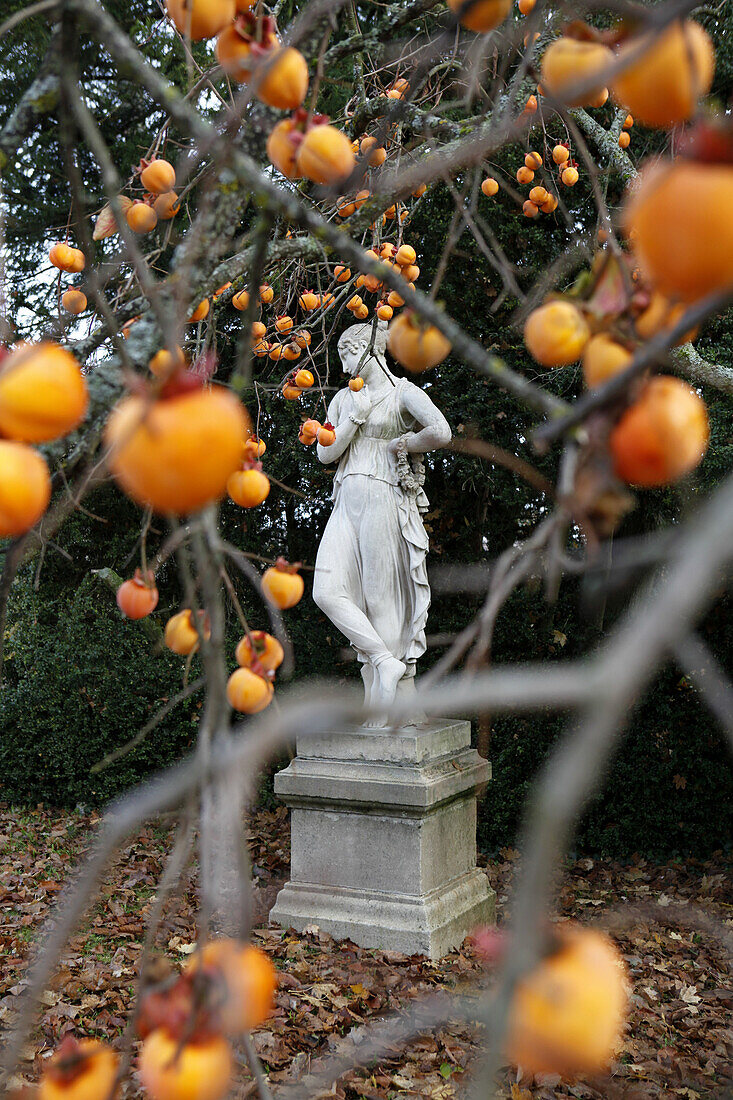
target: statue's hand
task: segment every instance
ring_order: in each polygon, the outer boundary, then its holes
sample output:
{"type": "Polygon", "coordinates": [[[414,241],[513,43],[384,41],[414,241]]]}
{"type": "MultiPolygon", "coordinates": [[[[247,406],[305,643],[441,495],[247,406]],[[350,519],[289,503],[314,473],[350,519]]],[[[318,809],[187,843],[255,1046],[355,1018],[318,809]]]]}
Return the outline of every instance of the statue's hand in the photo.
{"type": "Polygon", "coordinates": [[[410,443],[415,437],[415,433],[409,432],[391,441],[388,446],[388,452],[394,454],[398,452],[400,445],[404,443],[407,447],[408,453],[410,449],[410,443]]]}
{"type": "Polygon", "coordinates": [[[362,420],[366,420],[371,408],[371,399],[368,393],[368,387],[364,386],[360,391],[350,391],[352,402],[352,411],[354,416],[362,420]]]}

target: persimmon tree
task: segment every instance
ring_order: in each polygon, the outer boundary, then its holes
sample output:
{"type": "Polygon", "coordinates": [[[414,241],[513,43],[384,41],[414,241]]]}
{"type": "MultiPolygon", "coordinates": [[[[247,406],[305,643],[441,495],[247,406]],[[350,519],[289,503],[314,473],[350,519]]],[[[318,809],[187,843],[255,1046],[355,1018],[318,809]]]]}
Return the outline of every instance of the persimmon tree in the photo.
{"type": "MultiPolygon", "coordinates": [[[[46,1096],[102,1094],[129,1070],[134,1033],[142,1037],[139,1074],[151,1097],[222,1096],[232,1080],[231,1040],[241,1041],[262,1096],[269,1092],[247,1032],[266,1018],[275,981],[261,955],[245,944],[249,933],[249,872],[238,835],[255,773],[293,737],[364,717],[355,696],[333,686],[277,691],[299,659],[288,642],[287,613],[305,593],[299,565],[262,559],[259,546],[224,537],[218,503],[227,496],[243,509],[268,509],[268,461],[287,429],[305,447],[335,439],[324,409],[339,378],[333,339],[351,318],[388,327],[388,349],[402,368],[437,387],[458,362],[518,402],[537,455],[556,455],[554,484],[531,464],[479,437],[458,441],[466,451],[507,467],[544,495],[533,531],[501,552],[484,578],[483,601],[424,679],[419,706],[429,715],[572,711],[577,715],[540,777],[525,826],[523,873],[497,990],[479,1008],[489,1038],[476,1089],[492,1083],[501,1053],[535,1071],[590,1072],[607,1062],[624,1022],[623,981],[610,940],[589,930],[549,935],[546,924],[557,866],[641,691],[671,655],[696,683],[730,735],[730,685],[694,630],[731,559],[733,483],[726,479],[690,518],[648,539],[643,552],[657,571],[598,649],[577,660],[507,667],[491,662],[493,632],[501,607],[526,577],[541,576],[551,602],[562,576],[591,570],[612,536],[620,564],[639,553],[638,542],[624,544],[623,521],[640,493],[693,476],[709,445],[709,423],[701,383],[731,393],[731,373],[698,355],[691,343],[700,325],[727,306],[733,289],[732,137],[727,119],[699,116],[715,74],[713,42],[682,3],[591,13],[583,24],[532,0],[484,0],[372,5],[331,0],[253,5],[247,0],[168,0],[166,10],[143,6],[138,23],[93,0],[41,0],[8,16],[0,35],[37,36],[39,20],[51,28],[47,52],[0,132],[0,162],[21,180],[25,150],[50,125],[61,156],[55,194],[64,214],[43,226],[48,264],[20,262],[6,249],[0,400],[0,537],[8,538],[0,587],[0,629],[16,570],[41,552],[94,489],[111,478],[140,509],[139,567],[115,589],[120,612],[144,627],[158,605],[157,572],[176,560],[185,605],[163,624],[163,642],[182,662],[183,690],[135,737],[147,736],[170,708],[197,691],[203,700],[193,755],[111,806],[94,852],[64,901],[37,959],[5,1061],[11,1068],[60,951],[121,839],[150,815],[175,809],[181,825],[149,923],[147,959],[165,903],[194,845],[201,870],[201,952],[171,988],[150,988],[145,967],[119,1064],[103,1044],[60,1048],[41,1086],[46,1096]],[[456,322],[445,288],[466,233],[492,270],[493,299],[514,304],[513,324],[527,348],[519,370],[456,322]],[[509,256],[492,227],[492,208],[500,209],[563,242],[540,279],[526,280],[521,255],[509,256]],[[120,97],[153,120],[142,150],[116,147],[98,101],[100,65],[119,80],[120,97]],[[410,239],[423,207],[439,192],[452,204],[444,240],[410,239]],[[250,625],[238,594],[244,583],[258,596],[261,621],[250,625]],[[236,912],[228,940],[209,942],[216,914],[236,912]],[[634,144],[640,123],[656,162],[638,166],[634,144]],[[573,400],[563,371],[581,361],[584,390],[573,400]],[[151,523],[168,525],[154,558],[145,549],[151,523]],[[587,189],[581,229],[568,198],[579,184],[587,189]],[[226,651],[226,623],[242,625],[236,653],[226,651]],[[187,678],[193,654],[200,656],[202,677],[187,678]],[[20,281],[30,279],[23,308],[15,308],[20,281]]],[[[366,1061],[431,1020],[478,1011],[458,1000],[376,1028],[360,1052],[366,1061]]],[[[327,1087],[341,1070],[334,1058],[321,1069],[327,1087]]],[[[10,233],[14,194],[3,196],[10,233]]]]}

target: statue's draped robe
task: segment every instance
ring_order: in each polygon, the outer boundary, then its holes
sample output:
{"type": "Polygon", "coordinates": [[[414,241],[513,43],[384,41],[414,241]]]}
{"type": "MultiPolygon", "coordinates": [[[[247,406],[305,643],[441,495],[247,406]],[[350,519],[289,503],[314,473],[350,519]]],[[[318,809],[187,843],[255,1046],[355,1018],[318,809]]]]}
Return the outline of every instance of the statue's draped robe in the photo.
{"type": "MultiPolygon", "coordinates": [[[[429,503],[422,489],[416,495],[403,491],[398,482],[397,457],[388,450],[388,443],[421,427],[408,412],[403,411],[402,394],[413,384],[403,378],[372,405],[367,418],[340,459],[334,482],[334,507],[319,548],[315,567],[314,596],[319,605],[323,599],[333,623],[349,638],[360,660],[377,663],[389,654],[409,664],[414,671],[414,663],[426,650],[425,631],[430,599],[426,562],[428,540],[422,519],[429,503]]],[[[340,390],[329,407],[329,421],[336,423],[348,416],[353,399],[350,389],[340,390]]]]}

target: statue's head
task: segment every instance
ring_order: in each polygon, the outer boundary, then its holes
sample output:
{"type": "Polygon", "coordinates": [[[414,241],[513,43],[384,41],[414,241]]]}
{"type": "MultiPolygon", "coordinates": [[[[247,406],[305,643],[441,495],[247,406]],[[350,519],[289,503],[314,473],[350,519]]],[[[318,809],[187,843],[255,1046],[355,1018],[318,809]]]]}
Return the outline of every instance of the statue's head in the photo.
{"type": "Polygon", "coordinates": [[[372,323],[367,323],[352,325],[343,332],[338,341],[338,350],[344,372],[352,377],[363,371],[370,359],[376,359],[383,369],[387,370],[385,355],[387,340],[387,323],[379,321],[375,330],[372,323]],[[372,344],[373,337],[373,343],[371,354],[364,356],[372,344]]]}

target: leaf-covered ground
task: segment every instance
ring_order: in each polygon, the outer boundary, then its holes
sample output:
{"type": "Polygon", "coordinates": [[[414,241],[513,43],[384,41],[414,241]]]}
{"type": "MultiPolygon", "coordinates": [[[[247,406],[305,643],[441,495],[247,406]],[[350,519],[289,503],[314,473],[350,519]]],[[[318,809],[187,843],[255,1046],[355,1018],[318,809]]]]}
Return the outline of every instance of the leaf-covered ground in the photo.
{"type": "MultiPolygon", "coordinates": [[[[720,1097],[732,1086],[733,1038],[730,1027],[733,993],[726,944],[733,935],[729,868],[722,855],[707,862],[690,861],[656,865],[634,857],[627,864],[586,858],[566,866],[557,916],[597,922],[611,929],[625,958],[633,987],[630,1029],[607,1078],[572,1082],[528,1077],[506,1068],[506,1095],[514,1100],[572,1096],[581,1098],[720,1097]]],[[[366,1024],[383,1013],[409,1006],[425,992],[469,992],[491,980],[469,945],[439,963],[335,943],[315,927],[302,935],[266,928],[267,913],[288,870],[288,818],[283,811],[258,813],[247,827],[255,878],[256,941],[271,955],[281,975],[276,1011],[253,1038],[273,1086],[308,1077],[322,1054],[358,1045],[366,1024]]],[[[68,946],[53,984],[44,994],[39,1028],[26,1042],[19,1082],[34,1080],[65,1031],[119,1040],[133,997],[145,915],[151,905],[171,838],[171,826],[165,822],[147,827],[122,848],[80,930],[68,946]]],[[[12,1025],[35,937],[92,838],[100,816],[44,810],[19,810],[0,805],[0,1029],[12,1025]]],[[[328,1092],[338,1098],[410,1096],[448,1097],[463,1091],[480,1045],[480,1034],[465,1024],[435,1030],[379,1063],[343,1076],[328,1092]]],[[[191,870],[180,892],[167,904],[153,963],[156,975],[164,976],[191,952],[195,938],[196,892],[191,870]]],[[[510,902],[518,852],[505,850],[484,864],[497,895],[500,922],[510,902]]],[[[252,1096],[255,1087],[243,1067],[235,1095],[252,1096]]]]}

